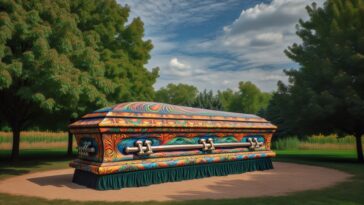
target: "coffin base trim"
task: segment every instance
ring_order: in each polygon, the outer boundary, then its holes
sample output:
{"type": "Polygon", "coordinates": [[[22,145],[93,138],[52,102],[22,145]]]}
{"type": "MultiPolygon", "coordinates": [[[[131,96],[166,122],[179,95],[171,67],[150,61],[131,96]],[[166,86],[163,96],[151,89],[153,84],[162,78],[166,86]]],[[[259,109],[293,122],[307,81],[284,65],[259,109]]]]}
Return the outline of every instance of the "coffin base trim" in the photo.
{"type": "Polygon", "coordinates": [[[140,170],[152,169],[167,168],[179,166],[187,166],[199,164],[212,163],[217,163],[229,161],[244,160],[260,158],[265,158],[274,157],[277,155],[271,151],[261,151],[259,152],[240,152],[234,153],[212,154],[201,155],[172,157],[158,158],[152,158],[141,160],[131,160],[115,162],[109,162],[101,163],[93,162],[77,159],[71,162],[70,166],[76,169],[87,171],[95,174],[102,175],[111,174],[121,172],[139,171],[140,170]]]}
{"type": "Polygon", "coordinates": [[[231,174],[238,174],[252,171],[273,169],[271,158],[256,158],[258,159],[253,159],[234,161],[223,162],[217,163],[201,164],[186,166],[166,168],[145,170],[140,171],[126,172],[104,175],[98,175],[91,172],[76,169],[73,178],[73,182],[87,187],[99,190],[122,189],[120,188],[147,186],[152,184],[156,184],[168,182],[173,182],[191,179],[195,179],[214,176],[223,176],[231,174]]]}

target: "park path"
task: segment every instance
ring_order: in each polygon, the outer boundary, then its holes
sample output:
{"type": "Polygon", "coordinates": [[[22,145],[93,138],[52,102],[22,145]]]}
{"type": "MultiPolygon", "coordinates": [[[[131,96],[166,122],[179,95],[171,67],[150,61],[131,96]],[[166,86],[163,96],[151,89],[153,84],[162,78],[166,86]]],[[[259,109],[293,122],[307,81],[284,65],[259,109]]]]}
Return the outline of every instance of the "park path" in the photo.
{"type": "Polygon", "coordinates": [[[6,179],[0,182],[0,192],[17,195],[32,196],[50,199],[65,199],[83,201],[157,201],[179,200],[200,199],[219,199],[249,197],[272,196],[277,196],[286,195],[290,193],[308,190],[316,190],[331,186],[349,179],[351,175],[337,170],[321,167],[289,163],[274,162],[274,170],[259,171],[225,176],[213,177],[153,185],[144,187],[132,188],[127,188],[119,190],[98,191],[77,185],[71,182],[72,179],[73,169],[65,169],[41,172],[23,175],[6,179]]]}

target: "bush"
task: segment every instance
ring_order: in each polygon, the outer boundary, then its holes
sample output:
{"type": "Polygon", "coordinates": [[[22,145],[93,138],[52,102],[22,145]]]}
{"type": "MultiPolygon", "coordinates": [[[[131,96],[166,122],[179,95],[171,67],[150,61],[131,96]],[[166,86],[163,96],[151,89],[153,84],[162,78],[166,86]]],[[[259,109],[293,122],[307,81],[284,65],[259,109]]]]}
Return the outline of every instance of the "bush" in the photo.
{"type": "Polygon", "coordinates": [[[355,139],[354,137],[349,135],[344,137],[340,137],[340,138],[335,134],[328,135],[324,135],[320,134],[321,135],[315,135],[308,137],[306,141],[307,143],[318,144],[329,144],[327,143],[334,144],[355,144],[355,139]]]}
{"type": "Polygon", "coordinates": [[[292,137],[282,138],[277,140],[272,143],[272,149],[281,150],[297,150],[299,147],[300,143],[299,139],[296,136],[292,137]]]}

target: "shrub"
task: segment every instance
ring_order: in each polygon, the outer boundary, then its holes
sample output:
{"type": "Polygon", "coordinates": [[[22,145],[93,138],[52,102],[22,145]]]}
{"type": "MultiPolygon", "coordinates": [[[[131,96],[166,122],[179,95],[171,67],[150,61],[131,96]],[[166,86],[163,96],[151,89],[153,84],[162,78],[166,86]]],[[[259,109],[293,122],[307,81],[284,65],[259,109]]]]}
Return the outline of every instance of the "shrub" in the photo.
{"type": "Polygon", "coordinates": [[[299,139],[295,136],[291,137],[283,138],[278,139],[272,143],[272,148],[278,150],[297,150],[299,147],[300,143],[299,139]]]}

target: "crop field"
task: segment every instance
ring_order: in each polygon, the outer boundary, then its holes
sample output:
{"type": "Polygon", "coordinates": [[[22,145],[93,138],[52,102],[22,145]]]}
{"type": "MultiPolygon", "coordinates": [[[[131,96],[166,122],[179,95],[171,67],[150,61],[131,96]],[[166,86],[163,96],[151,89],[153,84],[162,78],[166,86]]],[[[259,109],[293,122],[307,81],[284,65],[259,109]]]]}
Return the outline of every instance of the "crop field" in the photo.
{"type": "MultiPolygon", "coordinates": [[[[59,132],[39,131],[27,131],[25,132],[21,132],[21,142],[33,143],[46,142],[44,143],[57,142],[66,142],[68,137],[66,132],[59,132]]],[[[0,132],[0,143],[11,143],[12,141],[12,133],[10,132],[0,132]]]]}
{"type": "MultiPolygon", "coordinates": [[[[21,134],[20,145],[21,149],[44,148],[56,148],[63,147],[67,146],[68,136],[67,132],[61,132],[39,131],[24,131],[26,132],[21,132],[21,134]]],[[[10,132],[0,132],[0,149],[11,149],[12,141],[12,133],[10,132]]]]}

